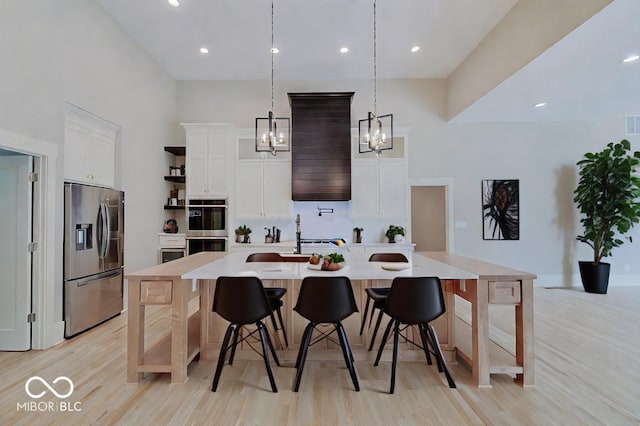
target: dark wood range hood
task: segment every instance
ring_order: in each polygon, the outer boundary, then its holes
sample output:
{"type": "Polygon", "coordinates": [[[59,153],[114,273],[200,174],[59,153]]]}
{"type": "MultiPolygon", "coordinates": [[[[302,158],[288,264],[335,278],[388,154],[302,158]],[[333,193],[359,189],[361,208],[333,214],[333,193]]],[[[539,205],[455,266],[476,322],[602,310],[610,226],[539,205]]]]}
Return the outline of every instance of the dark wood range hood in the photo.
{"type": "Polygon", "coordinates": [[[288,93],[292,112],[292,134],[291,139],[292,161],[292,201],[347,201],[351,199],[351,126],[350,107],[354,92],[288,93]]]}

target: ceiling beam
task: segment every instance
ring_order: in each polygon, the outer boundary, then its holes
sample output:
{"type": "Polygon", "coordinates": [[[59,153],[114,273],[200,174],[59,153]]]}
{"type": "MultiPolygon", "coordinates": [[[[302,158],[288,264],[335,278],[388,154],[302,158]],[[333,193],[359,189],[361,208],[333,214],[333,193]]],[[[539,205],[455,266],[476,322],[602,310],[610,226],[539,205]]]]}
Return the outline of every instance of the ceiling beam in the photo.
{"type": "Polygon", "coordinates": [[[520,0],[465,59],[447,79],[447,119],[450,120],[530,62],[613,1],[614,0],[520,0]]]}

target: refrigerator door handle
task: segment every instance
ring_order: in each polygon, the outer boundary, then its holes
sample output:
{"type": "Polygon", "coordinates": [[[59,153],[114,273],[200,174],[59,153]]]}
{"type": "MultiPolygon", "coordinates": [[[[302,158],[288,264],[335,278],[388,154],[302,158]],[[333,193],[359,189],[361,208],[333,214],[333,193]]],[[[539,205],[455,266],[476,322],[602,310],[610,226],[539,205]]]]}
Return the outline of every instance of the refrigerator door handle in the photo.
{"type": "Polygon", "coordinates": [[[99,232],[97,233],[98,239],[98,255],[99,259],[104,259],[105,254],[106,224],[105,214],[104,203],[100,203],[99,207],[98,224],[98,228],[99,232]]]}
{"type": "Polygon", "coordinates": [[[111,219],[108,205],[105,203],[103,203],[104,208],[105,230],[106,230],[105,237],[105,244],[104,257],[107,257],[110,249],[111,239],[111,219]]]}

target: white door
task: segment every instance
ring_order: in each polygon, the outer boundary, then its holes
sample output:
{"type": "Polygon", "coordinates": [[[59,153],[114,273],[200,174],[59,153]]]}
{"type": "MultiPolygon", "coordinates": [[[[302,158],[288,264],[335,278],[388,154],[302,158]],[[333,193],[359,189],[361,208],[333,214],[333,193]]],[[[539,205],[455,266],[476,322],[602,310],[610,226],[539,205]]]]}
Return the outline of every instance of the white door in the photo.
{"type": "Polygon", "coordinates": [[[31,157],[24,155],[12,155],[8,156],[0,156],[0,212],[0,223],[2,227],[3,238],[0,238],[0,350],[9,350],[18,351],[31,349],[31,329],[27,316],[31,310],[31,255],[28,250],[31,234],[31,203],[32,191],[28,176],[32,161],[31,157]]]}

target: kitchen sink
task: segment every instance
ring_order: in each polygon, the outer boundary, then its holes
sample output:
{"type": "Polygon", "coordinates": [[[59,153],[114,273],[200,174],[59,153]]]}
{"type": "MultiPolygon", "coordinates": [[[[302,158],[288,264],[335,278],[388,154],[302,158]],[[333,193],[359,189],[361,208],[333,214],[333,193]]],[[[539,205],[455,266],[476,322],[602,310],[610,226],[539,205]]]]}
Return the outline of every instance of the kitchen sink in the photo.
{"type": "Polygon", "coordinates": [[[280,255],[283,259],[283,261],[288,262],[307,262],[311,256],[310,254],[302,254],[286,253],[282,253],[281,251],[280,255]]]}

